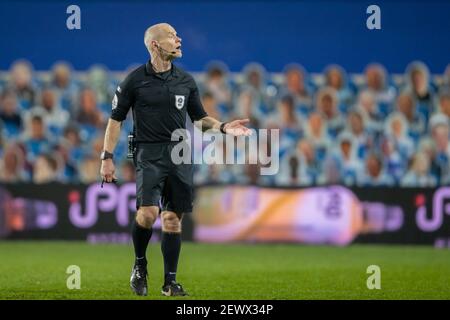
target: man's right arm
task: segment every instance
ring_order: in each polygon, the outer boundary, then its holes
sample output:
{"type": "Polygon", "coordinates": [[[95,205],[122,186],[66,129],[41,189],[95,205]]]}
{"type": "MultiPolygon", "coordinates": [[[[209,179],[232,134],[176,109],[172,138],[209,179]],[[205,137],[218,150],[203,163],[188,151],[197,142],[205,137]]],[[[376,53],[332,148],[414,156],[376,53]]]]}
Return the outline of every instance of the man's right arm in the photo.
{"type": "MultiPolygon", "coordinates": [[[[112,103],[112,108],[111,117],[108,122],[105,134],[103,150],[111,154],[113,154],[115,148],[119,139],[122,121],[126,119],[126,116],[131,106],[134,102],[134,97],[131,82],[131,78],[129,75],[118,87],[115,93],[112,103]]],[[[102,179],[106,182],[112,182],[115,178],[115,168],[113,160],[112,158],[102,160],[100,172],[102,179]]]]}
{"type": "Polygon", "coordinates": [[[119,138],[120,134],[121,126],[121,122],[118,121],[110,118],[108,122],[105,134],[104,143],[104,150],[109,151],[107,152],[113,153],[119,138]]]}
{"type": "MultiPolygon", "coordinates": [[[[115,120],[110,118],[108,122],[105,134],[104,142],[104,146],[103,150],[113,154],[115,148],[120,135],[121,126],[121,122],[115,120]]],[[[112,182],[113,179],[117,179],[115,175],[115,168],[114,164],[113,159],[103,159],[101,165],[101,169],[100,171],[102,179],[107,182],[112,182]]]]}

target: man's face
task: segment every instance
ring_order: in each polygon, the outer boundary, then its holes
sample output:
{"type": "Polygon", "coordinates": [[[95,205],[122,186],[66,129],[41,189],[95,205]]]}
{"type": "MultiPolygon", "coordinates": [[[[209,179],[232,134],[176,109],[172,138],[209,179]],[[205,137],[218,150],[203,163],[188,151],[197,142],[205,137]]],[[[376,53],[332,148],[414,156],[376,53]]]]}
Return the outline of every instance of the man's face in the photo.
{"type": "Polygon", "coordinates": [[[342,142],[340,146],[341,148],[341,150],[344,156],[348,157],[350,155],[351,151],[351,142],[346,140],[342,142]]]}
{"type": "Polygon", "coordinates": [[[363,130],[363,124],[362,119],[359,115],[355,114],[350,114],[349,119],[350,125],[352,132],[358,134],[362,132],[363,130]]]}
{"type": "Polygon", "coordinates": [[[328,75],[328,79],[329,85],[337,90],[338,90],[341,88],[342,84],[342,76],[339,70],[335,69],[333,69],[329,71],[328,75]]]}
{"type": "Polygon", "coordinates": [[[318,114],[312,114],[309,119],[309,123],[311,128],[313,131],[313,132],[317,132],[321,130],[322,128],[322,119],[320,115],[318,114]]]}
{"type": "Polygon", "coordinates": [[[91,113],[89,112],[94,112],[96,108],[96,100],[94,92],[90,90],[83,90],[81,94],[80,101],[81,108],[84,112],[91,113]]]}
{"type": "Polygon", "coordinates": [[[30,84],[31,80],[32,77],[30,68],[27,65],[23,64],[17,64],[13,69],[11,73],[13,82],[17,88],[22,89],[26,87],[30,84]]]}
{"type": "Polygon", "coordinates": [[[329,95],[324,95],[321,100],[322,106],[322,111],[326,116],[328,118],[332,118],[334,115],[334,109],[333,100],[331,96],[329,95]]]}
{"type": "Polygon", "coordinates": [[[396,120],[392,121],[391,126],[392,131],[395,137],[401,137],[403,134],[403,126],[402,122],[398,119],[394,119],[396,120]]]}
{"type": "Polygon", "coordinates": [[[52,179],[54,174],[54,170],[51,167],[47,160],[43,156],[39,156],[36,160],[34,167],[33,174],[34,172],[33,178],[33,182],[38,183],[42,183],[47,182],[47,181],[52,179]]]}
{"type": "Polygon", "coordinates": [[[181,38],[177,34],[176,30],[172,26],[168,25],[163,25],[165,26],[161,26],[160,36],[159,37],[159,41],[157,41],[158,45],[162,50],[160,49],[164,55],[169,55],[169,58],[182,58],[181,42],[181,38]]]}
{"type": "Polygon", "coordinates": [[[412,118],[414,114],[414,102],[411,96],[407,95],[401,95],[398,99],[398,105],[400,112],[401,112],[409,118],[412,118]]]}
{"type": "Polygon", "coordinates": [[[362,92],[359,97],[359,104],[369,113],[374,113],[376,108],[375,100],[373,95],[367,91],[363,92],[362,92]]]}
{"type": "Polygon", "coordinates": [[[426,85],[426,81],[425,76],[423,72],[419,70],[414,70],[416,71],[413,71],[411,76],[413,85],[416,90],[420,89],[426,85]]]}
{"type": "Polygon", "coordinates": [[[42,139],[44,136],[44,126],[42,120],[37,119],[33,119],[31,123],[31,135],[33,139],[42,139]]]}
{"type": "Polygon", "coordinates": [[[223,72],[219,69],[215,69],[210,72],[209,72],[208,76],[208,80],[211,82],[218,82],[218,83],[222,82],[224,77],[223,72]]]}
{"type": "Polygon", "coordinates": [[[53,74],[54,76],[54,80],[58,86],[63,88],[67,86],[70,81],[70,71],[66,66],[60,65],[56,67],[53,74]]]}
{"type": "Polygon", "coordinates": [[[291,92],[295,92],[302,91],[304,88],[304,83],[303,74],[298,70],[293,69],[293,70],[288,71],[286,75],[286,84],[288,88],[291,92]]]}
{"type": "Polygon", "coordinates": [[[425,154],[421,153],[422,154],[418,154],[414,160],[414,167],[416,172],[423,175],[426,174],[429,170],[429,160],[425,154]]]}
{"type": "Polygon", "coordinates": [[[384,155],[389,156],[395,151],[395,146],[392,140],[389,139],[382,142],[382,144],[381,148],[383,152],[384,155]]]}
{"type": "Polygon", "coordinates": [[[15,172],[17,167],[18,163],[17,155],[14,152],[10,151],[8,152],[6,152],[4,156],[4,166],[6,170],[12,173],[15,172]]]}
{"type": "Polygon", "coordinates": [[[441,112],[450,117],[450,96],[444,96],[440,98],[440,100],[441,112]]]}
{"type": "Polygon", "coordinates": [[[255,70],[254,70],[250,72],[248,76],[248,80],[251,85],[256,88],[259,88],[261,83],[261,77],[259,73],[255,70]]]}
{"type": "Polygon", "coordinates": [[[367,170],[370,176],[374,177],[378,177],[381,171],[381,169],[380,165],[378,161],[375,157],[369,157],[366,162],[367,170]]]}
{"type": "Polygon", "coordinates": [[[382,89],[383,85],[383,78],[381,72],[381,71],[374,67],[370,67],[366,72],[366,79],[368,87],[375,90],[379,90],[382,89]]]}
{"type": "Polygon", "coordinates": [[[16,113],[17,109],[17,100],[14,94],[7,94],[3,99],[2,103],[1,104],[1,108],[4,113],[8,115],[12,115],[12,114],[16,113]]]}
{"type": "Polygon", "coordinates": [[[279,108],[281,117],[283,121],[288,122],[292,120],[293,116],[293,105],[285,101],[280,101],[279,104],[279,108]]]}
{"type": "Polygon", "coordinates": [[[54,109],[53,108],[55,104],[55,97],[53,91],[52,91],[48,89],[42,92],[42,106],[48,110],[54,109]]]}
{"type": "Polygon", "coordinates": [[[71,146],[76,146],[78,145],[80,140],[77,131],[73,130],[68,130],[65,135],[65,138],[70,142],[71,146]]]}
{"type": "Polygon", "coordinates": [[[433,135],[433,137],[436,144],[438,150],[442,152],[445,152],[448,145],[449,139],[449,130],[448,126],[444,125],[439,125],[432,129],[433,135]]]}

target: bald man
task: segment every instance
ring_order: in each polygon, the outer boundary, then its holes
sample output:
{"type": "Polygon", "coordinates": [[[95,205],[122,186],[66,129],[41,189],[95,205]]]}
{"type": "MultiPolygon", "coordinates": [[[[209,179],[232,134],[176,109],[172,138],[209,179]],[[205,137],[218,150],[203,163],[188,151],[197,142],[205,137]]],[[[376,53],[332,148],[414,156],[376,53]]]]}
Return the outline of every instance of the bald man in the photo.
{"type": "Polygon", "coordinates": [[[101,174],[103,181],[108,183],[116,181],[113,153],[120,134],[121,122],[125,119],[130,108],[133,114],[136,149],[134,156],[137,187],[136,203],[137,211],[132,227],[132,236],[135,254],[135,260],[130,281],[131,288],[138,295],[147,295],[147,268],[146,249],[152,234],[152,227],[159,214],[162,222],[161,250],[164,262],[164,283],[162,287],[162,294],[168,296],[182,296],[187,294],[176,280],[177,268],[181,245],[181,223],[183,215],[192,211],[193,197],[192,191],[193,183],[193,170],[191,163],[174,164],[170,156],[176,142],[171,139],[173,132],[178,129],[185,129],[186,113],[199,129],[205,131],[210,129],[235,136],[250,135],[251,131],[245,126],[249,119],[221,122],[207,115],[200,101],[197,85],[191,75],[171,63],[174,59],[182,57],[181,40],[174,28],[165,22],[151,26],[147,29],[144,36],[144,42],[151,56],[150,60],[130,73],[117,88],[112,104],[112,113],[107,125],[104,141],[104,150],[101,156],[101,174]]]}

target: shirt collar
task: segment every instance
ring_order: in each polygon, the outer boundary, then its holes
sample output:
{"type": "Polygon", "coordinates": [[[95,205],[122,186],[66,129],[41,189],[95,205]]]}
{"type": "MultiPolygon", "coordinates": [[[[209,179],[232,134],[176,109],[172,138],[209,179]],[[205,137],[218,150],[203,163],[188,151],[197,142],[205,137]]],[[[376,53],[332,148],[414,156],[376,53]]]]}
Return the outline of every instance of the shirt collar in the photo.
{"type": "MultiPolygon", "coordinates": [[[[155,76],[159,78],[161,78],[159,74],[155,72],[152,66],[151,61],[152,60],[148,60],[146,64],[146,70],[147,74],[155,76]]],[[[178,69],[172,61],[169,78],[172,77],[178,77],[179,71],[178,73],[178,69]]]]}

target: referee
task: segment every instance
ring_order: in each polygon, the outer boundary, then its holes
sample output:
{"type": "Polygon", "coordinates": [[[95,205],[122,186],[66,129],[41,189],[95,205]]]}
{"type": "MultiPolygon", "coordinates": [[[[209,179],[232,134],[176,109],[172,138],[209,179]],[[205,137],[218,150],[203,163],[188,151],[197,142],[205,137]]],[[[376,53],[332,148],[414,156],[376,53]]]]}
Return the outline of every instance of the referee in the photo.
{"type": "Polygon", "coordinates": [[[192,76],[171,63],[173,59],[182,57],[181,40],[174,28],[165,22],[151,26],[147,29],[144,36],[144,42],[151,56],[150,60],[130,73],[116,90],[112,105],[112,112],[106,128],[100,173],[104,182],[110,183],[116,181],[113,155],[120,133],[121,125],[131,107],[133,115],[135,136],[137,148],[135,155],[137,193],[136,200],[137,213],[132,228],[132,236],[135,254],[135,260],[130,281],[131,288],[138,295],[147,295],[147,270],[146,249],[152,234],[152,227],[159,213],[161,214],[162,230],[161,249],[164,262],[164,283],[162,287],[162,294],[168,296],[182,296],[187,294],[176,280],[177,267],[181,244],[181,221],[184,213],[192,212],[193,196],[193,171],[192,164],[174,164],[170,157],[171,151],[177,142],[171,141],[172,132],[178,129],[185,129],[186,112],[192,121],[202,121],[195,124],[203,131],[210,129],[237,136],[251,134],[251,130],[244,126],[248,119],[229,122],[221,122],[207,115],[202,106],[196,84],[192,76]]]}

